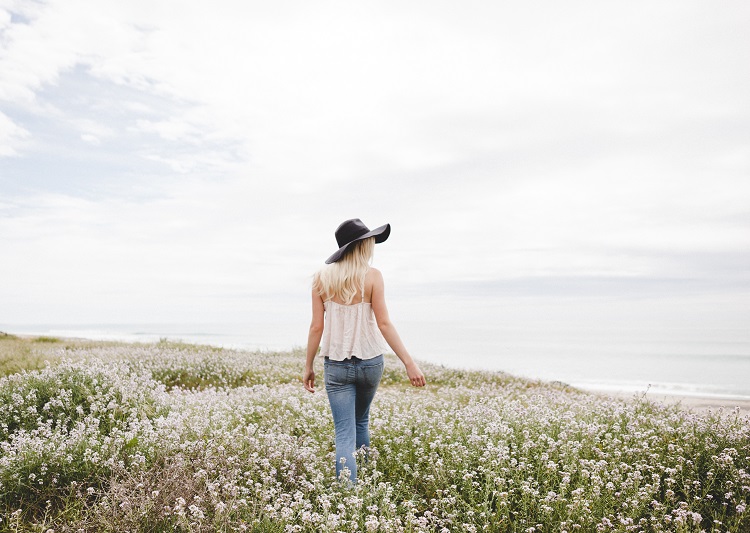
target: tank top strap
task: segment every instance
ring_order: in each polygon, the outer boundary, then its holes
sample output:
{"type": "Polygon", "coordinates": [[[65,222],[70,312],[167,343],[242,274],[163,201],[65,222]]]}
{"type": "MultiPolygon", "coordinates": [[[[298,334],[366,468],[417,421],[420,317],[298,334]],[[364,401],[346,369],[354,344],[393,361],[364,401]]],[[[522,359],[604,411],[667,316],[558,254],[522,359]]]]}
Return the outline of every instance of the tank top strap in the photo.
{"type": "Polygon", "coordinates": [[[361,289],[361,302],[364,303],[365,295],[365,279],[363,276],[362,280],[361,289]]]}

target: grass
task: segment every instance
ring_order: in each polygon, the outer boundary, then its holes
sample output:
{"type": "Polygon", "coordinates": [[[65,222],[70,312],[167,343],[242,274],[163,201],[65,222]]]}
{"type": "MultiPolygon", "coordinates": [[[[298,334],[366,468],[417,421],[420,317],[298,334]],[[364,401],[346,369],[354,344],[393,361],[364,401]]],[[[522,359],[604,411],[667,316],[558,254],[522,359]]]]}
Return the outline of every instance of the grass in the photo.
{"type": "Polygon", "coordinates": [[[626,401],[583,393],[563,384],[523,380],[503,373],[457,370],[424,364],[429,386],[424,389],[409,388],[399,362],[390,356],[371,414],[372,448],[367,459],[358,457],[360,483],[353,488],[334,480],[333,428],[324,390],[308,395],[299,382],[305,355],[299,351],[283,353],[244,352],[161,341],[150,345],[58,340],[54,342],[0,337],[0,432],[0,531],[305,531],[475,532],[630,531],[750,531],[750,419],[722,411],[704,415],[635,398],[626,401]]]}
{"type": "Polygon", "coordinates": [[[45,336],[31,337],[22,337],[6,333],[0,331],[0,377],[25,371],[41,370],[49,363],[54,363],[67,354],[73,357],[81,349],[94,346],[101,347],[117,343],[98,342],[94,341],[70,339],[60,339],[56,337],[45,336]]]}
{"type": "Polygon", "coordinates": [[[25,370],[36,370],[44,367],[44,360],[47,355],[34,349],[33,344],[27,340],[22,339],[16,336],[3,333],[0,336],[0,376],[16,373],[25,370]]]}
{"type": "Polygon", "coordinates": [[[32,338],[32,342],[39,343],[58,343],[62,342],[61,339],[55,337],[45,336],[40,336],[33,339],[32,338]]]}

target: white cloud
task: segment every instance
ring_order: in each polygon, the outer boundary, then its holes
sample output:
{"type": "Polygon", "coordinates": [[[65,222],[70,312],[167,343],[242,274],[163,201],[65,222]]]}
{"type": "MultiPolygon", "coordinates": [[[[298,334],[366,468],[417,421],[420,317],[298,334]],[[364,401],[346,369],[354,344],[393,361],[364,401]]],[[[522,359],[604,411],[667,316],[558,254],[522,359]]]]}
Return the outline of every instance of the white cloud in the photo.
{"type": "Polygon", "coordinates": [[[85,142],[95,146],[98,146],[102,144],[102,140],[113,137],[115,133],[112,128],[94,120],[86,119],[77,119],[76,124],[77,128],[81,131],[80,138],[85,142]]]}
{"type": "Polygon", "coordinates": [[[29,136],[29,132],[25,129],[12,121],[9,117],[0,111],[0,157],[14,156],[18,154],[17,149],[20,144],[29,136]]]}
{"type": "Polygon", "coordinates": [[[179,141],[195,143],[198,139],[197,135],[197,128],[184,121],[176,119],[161,121],[137,120],[137,126],[141,131],[157,133],[162,138],[169,141],[179,141]]]}
{"type": "Polygon", "coordinates": [[[92,134],[81,134],[81,138],[83,141],[96,146],[101,144],[101,139],[98,137],[92,134]]]}
{"type": "Polygon", "coordinates": [[[370,225],[393,222],[394,236],[377,258],[398,284],[508,279],[522,276],[656,278],[708,274],[695,262],[676,274],[675,258],[726,255],[748,246],[748,141],[750,48],[745,30],[750,14],[746,4],[630,4],[627,9],[605,4],[544,4],[540,9],[489,3],[409,2],[366,4],[139,2],[65,1],[8,4],[0,14],[0,99],[19,113],[0,115],[0,155],[14,155],[31,135],[38,143],[14,175],[51,178],[32,195],[17,183],[11,209],[0,210],[0,243],[6,258],[0,274],[39,294],[59,294],[60,304],[86,286],[88,303],[123,297],[136,313],[138,296],[158,294],[292,293],[332,250],[332,231],[342,219],[358,215],[370,225]],[[36,125],[45,120],[53,121],[57,137],[36,125]],[[6,11],[20,12],[24,22],[11,23],[6,11]],[[73,150],[68,135],[87,144],[73,150]],[[77,184],[54,183],[57,173],[77,184]]]}

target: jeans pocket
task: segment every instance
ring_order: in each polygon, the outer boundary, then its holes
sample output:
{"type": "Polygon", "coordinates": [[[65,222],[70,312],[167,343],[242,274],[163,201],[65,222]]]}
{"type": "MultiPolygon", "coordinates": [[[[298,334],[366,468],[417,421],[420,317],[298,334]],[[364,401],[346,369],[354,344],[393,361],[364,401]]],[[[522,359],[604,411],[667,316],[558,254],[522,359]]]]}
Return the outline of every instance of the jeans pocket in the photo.
{"type": "Polygon", "coordinates": [[[363,381],[367,384],[371,386],[377,387],[382,377],[384,370],[384,364],[382,361],[378,363],[373,365],[369,365],[361,367],[363,381]]]}
{"type": "Polygon", "coordinates": [[[347,365],[327,364],[324,369],[324,383],[326,388],[346,385],[348,382],[349,369],[347,365]]]}

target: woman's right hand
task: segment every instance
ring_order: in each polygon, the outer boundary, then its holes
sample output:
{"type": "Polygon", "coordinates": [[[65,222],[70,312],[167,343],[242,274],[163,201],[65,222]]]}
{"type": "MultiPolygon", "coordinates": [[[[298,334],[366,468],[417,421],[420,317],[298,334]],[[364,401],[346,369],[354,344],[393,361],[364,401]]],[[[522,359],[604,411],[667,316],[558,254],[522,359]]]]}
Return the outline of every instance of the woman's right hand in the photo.
{"type": "Polygon", "coordinates": [[[422,372],[417,364],[413,362],[406,365],[406,372],[412,386],[421,387],[426,385],[426,381],[424,376],[422,372]]]}
{"type": "Polygon", "coordinates": [[[315,374],[312,368],[306,368],[303,374],[303,383],[306,390],[312,393],[316,392],[315,391],[315,374]]]}

